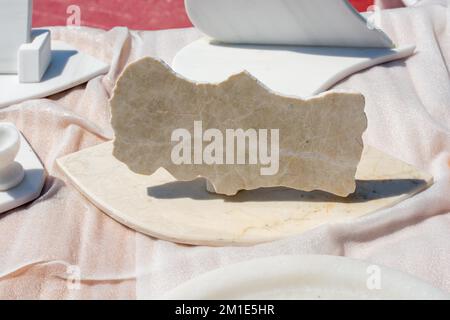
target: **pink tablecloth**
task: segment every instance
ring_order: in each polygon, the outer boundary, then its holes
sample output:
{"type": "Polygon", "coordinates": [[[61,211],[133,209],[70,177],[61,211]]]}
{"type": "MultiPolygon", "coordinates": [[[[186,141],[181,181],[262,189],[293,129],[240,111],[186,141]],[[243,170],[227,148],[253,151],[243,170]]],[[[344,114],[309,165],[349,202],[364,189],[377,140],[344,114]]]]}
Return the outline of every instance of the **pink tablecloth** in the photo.
{"type": "Polygon", "coordinates": [[[74,189],[55,165],[56,158],[112,138],[108,100],[118,75],[127,63],[145,55],[157,56],[169,62],[178,50],[201,35],[194,29],[148,32],[130,32],[122,27],[106,32],[93,29],[70,30],[54,27],[52,35],[113,64],[109,75],[92,80],[88,84],[46,99],[31,101],[0,110],[0,119],[15,122],[33,146],[47,169],[49,175],[42,196],[32,203],[0,217],[0,298],[157,298],[183,282],[210,270],[233,263],[263,256],[309,253],[339,255],[366,260],[410,273],[450,293],[450,35],[448,1],[421,1],[422,6],[383,11],[381,20],[383,28],[399,45],[417,44],[417,54],[407,60],[390,63],[356,74],[336,86],[358,90],[366,95],[369,126],[365,141],[403,160],[435,173],[436,183],[432,188],[390,209],[381,211],[353,222],[323,226],[299,236],[281,241],[247,248],[218,248],[182,246],[144,236],[119,224],[98,210],[74,189]]]}
{"type": "MultiPolygon", "coordinates": [[[[115,26],[127,26],[128,28],[140,30],[157,30],[188,27],[192,26],[185,9],[184,0],[94,0],[34,0],[33,7],[33,26],[38,27],[51,25],[54,26],[65,26],[69,16],[67,8],[72,5],[78,5],[81,11],[81,24],[84,26],[94,27],[104,29],[109,29],[115,26]]],[[[359,11],[366,11],[368,7],[375,2],[372,0],[350,0],[351,4],[359,11]]],[[[401,2],[401,0],[386,0],[389,1],[401,2]]]]}

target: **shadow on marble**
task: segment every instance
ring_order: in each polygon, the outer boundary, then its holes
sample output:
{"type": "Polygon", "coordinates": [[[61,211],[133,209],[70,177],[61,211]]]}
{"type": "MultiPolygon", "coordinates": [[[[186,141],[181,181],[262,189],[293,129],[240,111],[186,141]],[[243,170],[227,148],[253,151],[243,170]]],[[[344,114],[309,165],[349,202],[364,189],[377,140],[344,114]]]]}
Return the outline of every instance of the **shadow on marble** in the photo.
{"type": "Polygon", "coordinates": [[[188,198],[196,200],[214,200],[221,199],[226,202],[269,202],[278,201],[282,202],[289,201],[325,202],[344,203],[361,203],[386,198],[394,197],[411,193],[415,190],[423,189],[427,183],[425,180],[413,179],[379,180],[356,180],[356,190],[353,194],[346,198],[340,197],[326,192],[318,191],[308,192],[300,191],[283,187],[269,188],[264,188],[256,190],[239,192],[236,196],[230,197],[210,193],[206,191],[206,179],[200,178],[193,181],[177,181],[153,187],[148,187],[147,192],[148,196],[158,199],[175,199],[188,198]]]}
{"type": "Polygon", "coordinates": [[[5,191],[3,191],[13,198],[18,198],[22,197],[28,193],[30,191],[26,188],[19,188],[20,185],[29,181],[38,180],[42,176],[43,170],[35,169],[28,169],[30,170],[25,170],[24,173],[25,174],[24,179],[20,184],[13,188],[5,191]]]}
{"type": "Polygon", "coordinates": [[[79,52],[75,50],[52,50],[52,58],[48,69],[44,75],[41,82],[47,81],[62,75],[65,68],[70,58],[79,52]]]}
{"type": "Polygon", "coordinates": [[[212,46],[227,48],[270,51],[288,51],[299,54],[320,56],[337,57],[373,58],[386,55],[392,55],[397,53],[396,50],[389,48],[362,48],[340,47],[312,46],[277,45],[265,45],[243,44],[233,44],[223,43],[216,40],[212,40],[208,43],[212,46]]]}

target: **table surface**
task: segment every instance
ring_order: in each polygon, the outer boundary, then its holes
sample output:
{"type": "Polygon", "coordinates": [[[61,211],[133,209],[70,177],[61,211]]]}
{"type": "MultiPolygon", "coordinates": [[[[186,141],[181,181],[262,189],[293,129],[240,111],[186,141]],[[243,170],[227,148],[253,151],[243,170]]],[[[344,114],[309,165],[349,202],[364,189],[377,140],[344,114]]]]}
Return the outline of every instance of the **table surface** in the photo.
{"type": "MultiPolygon", "coordinates": [[[[126,26],[131,29],[140,30],[153,30],[177,28],[190,27],[191,24],[185,11],[184,0],[136,0],[130,1],[114,0],[34,0],[33,26],[37,27],[59,25],[66,25],[67,18],[71,15],[67,13],[67,8],[71,5],[78,5],[81,10],[81,25],[105,29],[110,29],[116,26],[126,26]]],[[[373,0],[349,0],[359,11],[366,11],[369,6],[373,3],[373,0]]]]}
{"type": "MultiPolygon", "coordinates": [[[[335,89],[359,91],[366,96],[366,111],[371,124],[366,134],[367,143],[417,167],[432,169],[437,181],[430,189],[396,206],[345,224],[326,225],[292,239],[249,247],[218,248],[181,246],[147,237],[123,226],[104,214],[79,193],[56,166],[55,159],[104,142],[111,134],[108,101],[115,83],[125,64],[145,56],[157,56],[169,63],[180,49],[202,35],[194,29],[134,33],[120,28],[107,33],[96,29],[79,32],[62,27],[53,36],[112,64],[111,71],[107,77],[93,79],[88,84],[46,99],[34,100],[0,110],[1,120],[15,122],[45,165],[48,175],[42,196],[33,203],[0,216],[0,299],[108,299],[159,298],[175,287],[208,271],[250,259],[277,255],[322,254],[346,256],[406,272],[450,292],[450,167],[450,83],[448,75],[450,56],[450,29],[445,27],[450,9],[447,5],[430,7],[431,1],[423,1],[422,5],[412,9],[391,10],[382,14],[383,30],[399,45],[416,44],[418,53],[406,60],[394,62],[358,73],[336,85],[335,89]]],[[[35,0],[37,14],[41,0],[35,0]]]]}

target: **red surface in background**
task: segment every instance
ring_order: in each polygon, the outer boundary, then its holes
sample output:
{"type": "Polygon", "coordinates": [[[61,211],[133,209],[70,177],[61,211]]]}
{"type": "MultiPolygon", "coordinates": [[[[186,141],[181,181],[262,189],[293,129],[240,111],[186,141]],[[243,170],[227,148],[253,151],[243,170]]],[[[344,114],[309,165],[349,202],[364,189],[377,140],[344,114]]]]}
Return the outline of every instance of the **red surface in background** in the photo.
{"type": "MultiPolygon", "coordinates": [[[[115,26],[126,26],[131,29],[152,30],[176,28],[187,27],[192,26],[186,14],[184,6],[184,0],[34,0],[33,26],[37,27],[57,25],[66,25],[66,21],[69,15],[66,11],[69,5],[78,5],[81,10],[81,25],[109,29],[115,26]]],[[[359,11],[365,11],[373,2],[373,0],[350,0],[359,11]]]]}

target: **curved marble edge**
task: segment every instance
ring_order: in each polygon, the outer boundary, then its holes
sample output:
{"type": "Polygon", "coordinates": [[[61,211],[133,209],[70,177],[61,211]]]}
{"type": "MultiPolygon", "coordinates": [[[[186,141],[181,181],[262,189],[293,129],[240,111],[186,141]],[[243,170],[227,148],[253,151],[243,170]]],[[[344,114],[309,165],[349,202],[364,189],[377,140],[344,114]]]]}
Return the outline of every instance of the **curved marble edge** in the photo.
{"type": "Polygon", "coordinates": [[[259,258],[237,263],[207,272],[182,284],[166,294],[163,298],[168,300],[193,299],[254,299],[263,296],[270,299],[285,298],[294,292],[305,295],[301,298],[312,299],[317,299],[316,294],[321,293],[319,298],[346,299],[345,294],[350,294],[353,298],[384,299],[428,299],[449,300],[450,296],[446,293],[426,282],[406,273],[383,266],[374,266],[365,261],[342,257],[323,255],[284,255],[278,256],[259,258]],[[367,271],[374,267],[382,273],[384,286],[378,290],[370,290],[367,286],[367,271]],[[277,293],[283,296],[274,297],[277,293]]]}
{"type": "MultiPolygon", "coordinates": [[[[227,43],[250,44],[304,45],[321,46],[368,47],[392,48],[395,46],[392,40],[382,31],[378,29],[369,29],[367,19],[358,12],[347,0],[324,0],[320,1],[300,0],[289,0],[283,2],[289,9],[279,15],[273,23],[267,23],[272,17],[266,13],[258,10],[261,6],[249,4],[249,0],[185,0],[185,7],[191,22],[205,34],[219,41],[227,43]],[[318,14],[311,19],[311,15],[297,16],[292,19],[293,6],[302,6],[308,10],[312,4],[317,7],[312,10],[318,14]],[[309,24],[300,25],[302,20],[317,21],[323,25],[321,34],[316,32],[321,29],[318,24],[312,29],[309,24]],[[242,16],[239,11],[245,10],[245,7],[254,9],[248,19],[242,16]],[[340,20],[336,24],[339,28],[329,25],[332,18],[340,20]],[[300,36],[301,31],[309,29],[317,33],[309,32],[307,36],[300,36]],[[326,16],[324,5],[325,1],[327,6],[332,6],[329,10],[331,14],[326,16]],[[285,32],[294,26],[298,28],[298,32],[285,32]],[[274,31],[274,24],[278,25],[279,32],[274,31]],[[249,30],[249,26],[254,26],[256,31],[249,30]],[[307,40],[313,33],[315,38],[307,40]],[[265,21],[258,25],[258,21],[265,21]]],[[[277,0],[267,0],[263,3],[270,6],[270,1],[281,3],[277,0]]],[[[274,9],[268,14],[274,14],[274,9]]]]}

